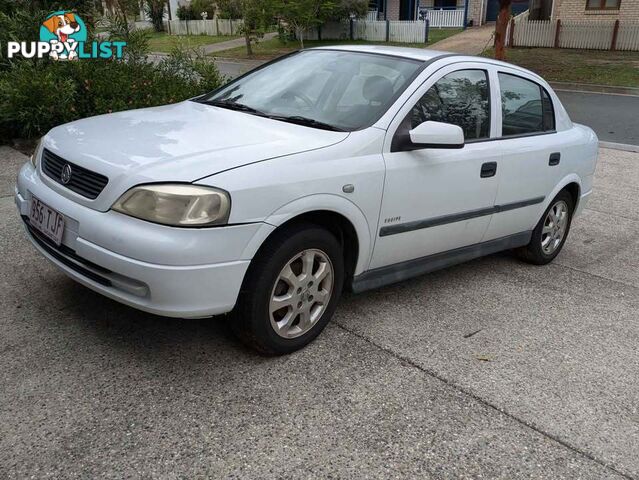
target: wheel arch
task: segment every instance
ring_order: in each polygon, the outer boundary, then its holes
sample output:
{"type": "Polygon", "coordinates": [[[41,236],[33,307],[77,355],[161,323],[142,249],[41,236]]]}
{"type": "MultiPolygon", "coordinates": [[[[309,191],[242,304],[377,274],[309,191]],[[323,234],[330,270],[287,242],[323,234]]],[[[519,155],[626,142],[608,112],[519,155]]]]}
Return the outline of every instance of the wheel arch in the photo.
{"type": "Polygon", "coordinates": [[[573,211],[576,211],[580,200],[581,194],[581,187],[578,183],[573,181],[573,182],[567,184],[561,189],[568,191],[572,197],[573,201],[573,211]]]}
{"type": "Polygon", "coordinates": [[[311,195],[297,200],[283,206],[271,214],[264,222],[274,227],[258,243],[248,247],[255,251],[246,253],[245,258],[251,258],[258,252],[260,247],[276,232],[296,223],[307,222],[322,226],[333,233],[344,246],[345,264],[347,279],[362,272],[367,268],[371,253],[371,236],[368,222],[362,211],[352,202],[340,196],[334,195],[311,195]]]}
{"type": "Polygon", "coordinates": [[[567,190],[573,198],[574,203],[573,212],[577,210],[581,196],[582,184],[580,177],[576,174],[573,173],[566,176],[558,183],[550,194],[545,198],[543,212],[547,208],[555,197],[563,190],[567,190]]]}

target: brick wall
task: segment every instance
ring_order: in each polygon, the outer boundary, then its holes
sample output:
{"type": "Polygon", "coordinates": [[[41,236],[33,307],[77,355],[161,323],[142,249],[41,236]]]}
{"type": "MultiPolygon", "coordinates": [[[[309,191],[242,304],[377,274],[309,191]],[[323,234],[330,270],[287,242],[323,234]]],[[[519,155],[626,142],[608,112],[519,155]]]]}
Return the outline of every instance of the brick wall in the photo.
{"type": "Polygon", "coordinates": [[[387,6],[386,4],[387,12],[387,19],[390,20],[399,20],[400,8],[400,0],[387,0],[387,6]]]}
{"type": "Polygon", "coordinates": [[[555,6],[552,19],[571,20],[605,21],[610,22],[618,19],[625,22],[639,21],[639,0],[621,0],[620,6],[620,10],[586,10],[586,4],[587,0],[555,0],[555,6]]]}
{"type": "Polygon", "coordinates": [[[469,0],[468,17],[468,21],[472,20],[474,26],[480,26],[484,21],[485,16],[486,8],[485,4],[486,0],[469,0]],[[482,4],[484,5],[482,10],[482,4]],[[483,14],[481,13],[483,9],[483,14]]]}

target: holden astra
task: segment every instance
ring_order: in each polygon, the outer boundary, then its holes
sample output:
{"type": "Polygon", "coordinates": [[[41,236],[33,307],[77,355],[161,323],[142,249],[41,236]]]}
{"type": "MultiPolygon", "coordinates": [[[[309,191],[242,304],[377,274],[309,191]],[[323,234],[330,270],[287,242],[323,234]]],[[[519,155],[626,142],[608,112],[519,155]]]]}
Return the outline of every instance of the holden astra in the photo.
{"type": "Polygon", "coordinates": [[[29,239],[43,255],[74,280],[114,300],[151,313],[179,318],[198,318],[227,313],[233,329],[243,341],[267,355],[293,352],[312,341],[330,321],[343,290],[361,292],[502,250],[515,250],[524,261],[538,265],[550,263],[563,248],[574,216],[583,209],[591,193],[597,154],[597,138],[590,128],[572,122],[549,83],[530,71],[494,60],[419,49],[359,46],[301,50],[258,68],[212,92],[177,104],[93,117],[58,126],[42,138],[32,158],[19,172],[15,200],[29,239]]]}

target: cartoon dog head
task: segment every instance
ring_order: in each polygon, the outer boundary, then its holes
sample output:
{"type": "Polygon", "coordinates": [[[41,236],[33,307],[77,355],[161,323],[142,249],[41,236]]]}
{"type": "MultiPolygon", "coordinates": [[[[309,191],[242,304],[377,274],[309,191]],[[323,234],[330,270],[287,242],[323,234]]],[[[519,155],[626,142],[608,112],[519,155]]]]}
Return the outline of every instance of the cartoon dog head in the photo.
{"type": "Polygon", "coordinates": [[[58,15],[54,15],[43,22],[43,26],[52,33],[57,36],[60,42],[66,42],[69,36],[79,31],[81,27],[78,22],[77,22],[73,13],[66,13],[58,15]]]}

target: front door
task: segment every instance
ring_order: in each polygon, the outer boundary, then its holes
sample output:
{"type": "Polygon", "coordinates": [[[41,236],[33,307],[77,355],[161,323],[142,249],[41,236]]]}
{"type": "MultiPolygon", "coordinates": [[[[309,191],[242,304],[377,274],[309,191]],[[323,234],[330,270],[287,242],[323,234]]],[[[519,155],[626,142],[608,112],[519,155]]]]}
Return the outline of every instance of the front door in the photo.
{"type": "Polygon", "coordinates": [[[420,87],[398,114],[388,130],[384,156],[386,167],[386,175],[378,231],[371,264],[371,269],[392,265],[481,242],[490,221],[497,189],[501,153],[496,142],[485,142],[491,137],[493,130],[490,98],[494,98],[496,86],[489,81],[489,66],[480,62],[450,66],[440,70],[420,87]],[[462,149],[426,148],[412,151],[405,141],[409,130],[427,120],[456,124],[463,128],[466,144],[462,149]]]}

